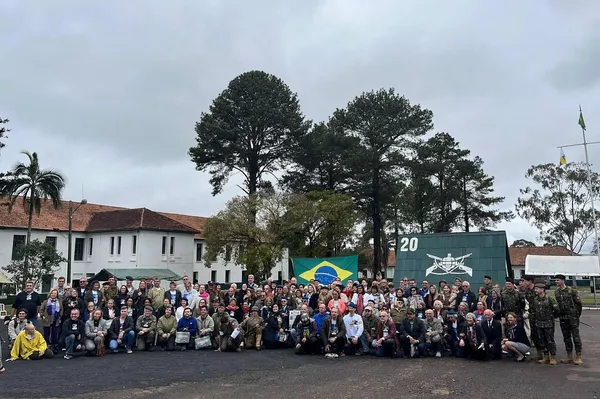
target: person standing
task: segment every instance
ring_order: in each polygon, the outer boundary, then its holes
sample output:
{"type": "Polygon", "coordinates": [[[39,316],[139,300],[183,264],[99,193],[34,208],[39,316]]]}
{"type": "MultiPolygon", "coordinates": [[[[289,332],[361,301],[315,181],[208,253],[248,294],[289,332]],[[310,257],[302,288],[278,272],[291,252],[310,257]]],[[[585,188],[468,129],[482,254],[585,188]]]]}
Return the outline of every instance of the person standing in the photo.
{"type": "Polygon", "coordinates": [[[559,311],[558,311],[560,326],[567,353],[567,358],[561,360],[561,363],[568,364],[570,363],[578,365],[582,365],[582,344],[579,331],[579,321],[582,311],[582,302],[578,294],[577,290],[570,287],[565,284],[566,277],[560,274],[555,276],[556,283],[557,287],[555,291],[555,296],[559,311]],[[577,358],[573,359],[573,345],[575,347],[576,357],[577,358]]]}
{"type": "Polygon", "coordinates": [[[160,279],[156,278],[153,286],[148,292],[147,296],[150,300],[153,308],[156,309],[160,308],[162,305],[165,297],[165,293],[164,289],[160,287],[160,283],[161,283],[160,279]]]}
{"type": "Polygon", "coordinates": [[[27,281],[26,283],[25,290],[17,294],[14,304],[11,311],[11,319],[15,319],[16,315],[17,309],[25,309],[27,312],[27,318],[29,322],[35,325],[38,319],[39,309],[41,305],[41,301],[40,297],[38,293],[34,291],[34,286],[32,281],[27,281]]]}
{"type": "Polygon", "coordinates": [[[536,283],[535,286],[536,297],[534,301],[534,305],[536,310],[536,328],[538,333],[538,337],[540,345],[543,349],[543,359],[538,362],[544,364],[556,365],[556,346],[554,337],[555,327],[555,319],[558,315],[558,306],[556,300],[546,295],[546,283],[536,283]]]}
{"type": "Polygon", "coordinates": [[[535,310],[535,300],[536,296],[534,284],[534,277],[528,275],[523,277],[523,294],[527,302],[526,306],[528,310],[524,312],[523,319],[523,325],[530,341],[530,343],[534,345],[537,351],[538,360],[543,360],[543,350],[539,342],[537,330],[535,326],[536,319],[535,310]]]}

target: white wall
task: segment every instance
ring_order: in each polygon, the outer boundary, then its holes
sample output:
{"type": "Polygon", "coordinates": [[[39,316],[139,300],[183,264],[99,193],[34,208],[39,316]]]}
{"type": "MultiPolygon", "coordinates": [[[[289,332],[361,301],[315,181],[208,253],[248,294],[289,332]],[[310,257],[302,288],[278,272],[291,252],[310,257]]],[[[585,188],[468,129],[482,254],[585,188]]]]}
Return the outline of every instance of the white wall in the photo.
{"type": "MultiPolygon", "coordinates": [[[[242,266],[237,265],[232,261],[226,262],[224,256],[220,256],[209,268],[205,267],[204,262],[196,260],[196,244],[202,244],[203,248],[202,256],[206,248],[203,240],[194,240],[193,235],[186,233],[172,233],[142,230],[143,231],[128,231],[93,233],[85,233],[73,232],[73,240],[72,275],[74,281],[85,275],[92,276],[102,269],[149,268],[160,269],[167,268],[180,275],[187,274],[191,277],[197,272],[197,277],[200,282],[206,282],[214,278],[210,271],[216,271],[216,280],[220,282],[242,282],[242,266]],[[83,261],[76,260],[74,255],[76,238],[84,238],[83,261]],[[166,253],[162,255],[162,237],[166,237],[166,253]],[[110,249],[111,237],[114,237],[114,250],[111,256],[110,249]],[[174,250],[172,256],[170,252],[171,238],[174,238],[174,250]],[[133,253],[133,236],[137,236],[135,253],[133,253]],[[119,254],[118,247],[119,236],[121,239],[121,246],[119,254]],[[92,253],[90,256],[90,239],[92,239],[92,253]],[[226,271],[229,271],[229,281],[226,281],[226,271]]],[[[13,236],[17,234],[26,235],[26,229],[0,229],[0,267],[11,263],[13,236]]],[[[68,251],[68,233],[55,231],[33,231],[32,240],[37,239],[44,242],[47,236],[56,237],[57,245],[57,250],[66,260],[68,251]]],[[[289,255],[286,249],[282,258],[272,270],[271,278],[277,279],[280,270],[284,279],[289,279],[288,268],[289,255]]],[[[54,275],[56,281],[59,276],[66,276],[68,263],[64,262],[54,275]]]]}
{"type": "MultiPolygon", "coordinates": [[[[204,240],[195,240],[193,253],[194,261],[194,272],[197,273],[197,278],[200,283],[205,283],[212,280],[223,283],[236,282],[241,282],[244,269],[243,265],[236,265],[233,260],[229,261],[225,261],[225,254],[219,255],[216,262],[213,262],[210,267],[206,267],[202,258],[198,259],[196,251],[198,245],[202,245],[202,257],[206,250],[206,246],[204,240]],[[227,271],[229,271],[229,282],[226,277],[227,271]]],[[[283,280],[289,279],[289,270],[288,266],[289,258],[288,250],[285,250],[281,260],[277,262],[271,273],[271,278],[277,280],[281,270],[283,280]]],[[[191,274],[190,277],[195,278],[191,274]]]]}

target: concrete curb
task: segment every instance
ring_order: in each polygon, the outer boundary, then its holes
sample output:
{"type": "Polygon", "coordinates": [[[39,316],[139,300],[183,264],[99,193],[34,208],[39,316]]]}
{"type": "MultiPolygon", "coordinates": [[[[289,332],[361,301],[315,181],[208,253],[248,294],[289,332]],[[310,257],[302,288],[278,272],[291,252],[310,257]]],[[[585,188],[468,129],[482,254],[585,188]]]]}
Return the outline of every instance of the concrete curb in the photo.
{"type": "Polygon", "coordinates": [[[596,310],[596,311],[600,310],[600,306],[596,307],[585,306],[587,307],[582,307],[582,310],[596,310]]]}

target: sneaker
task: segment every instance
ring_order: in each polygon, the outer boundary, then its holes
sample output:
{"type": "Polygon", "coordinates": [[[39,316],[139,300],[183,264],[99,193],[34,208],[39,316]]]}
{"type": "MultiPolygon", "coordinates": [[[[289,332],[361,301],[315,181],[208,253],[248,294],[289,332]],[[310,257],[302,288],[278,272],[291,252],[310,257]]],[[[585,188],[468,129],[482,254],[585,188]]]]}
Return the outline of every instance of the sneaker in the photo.
{"type": "Polygon", "coordinates": [[[68,354],[66,354],[65,356],[64,354],[64,359],[69,360],[73,359],[73,356],[68,354]]]}
{"type": "Polygon", "coordinates": [[[127,349],[126,347],[126,351],[128,354],[132,354],[133,353],[132,349],[128,347],[127,349]]]}
{"type": "Polygon", "coordinates": [[[435,355],[435,357],[440,358],[441,358],[441,352],[439,351],[437,351],[435,355]]]}

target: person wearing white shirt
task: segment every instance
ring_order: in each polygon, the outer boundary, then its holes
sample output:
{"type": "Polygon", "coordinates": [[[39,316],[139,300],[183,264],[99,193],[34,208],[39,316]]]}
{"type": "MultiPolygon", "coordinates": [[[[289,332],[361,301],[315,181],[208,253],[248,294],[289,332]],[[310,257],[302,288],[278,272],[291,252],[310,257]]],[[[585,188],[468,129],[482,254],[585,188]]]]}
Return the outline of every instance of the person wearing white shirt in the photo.
{"type": "Polygon", "coordinates": [[[354,354],[358,356],[369,352],[369,347],[364,334],[364,327],[362,317],[356,313],[356,304],[351,301],[348,305],[348,314],[344,316],[343,320],[346,327],[346,335],[348,340],[348,344],[346,348],[346,354],[354,354]]]}

